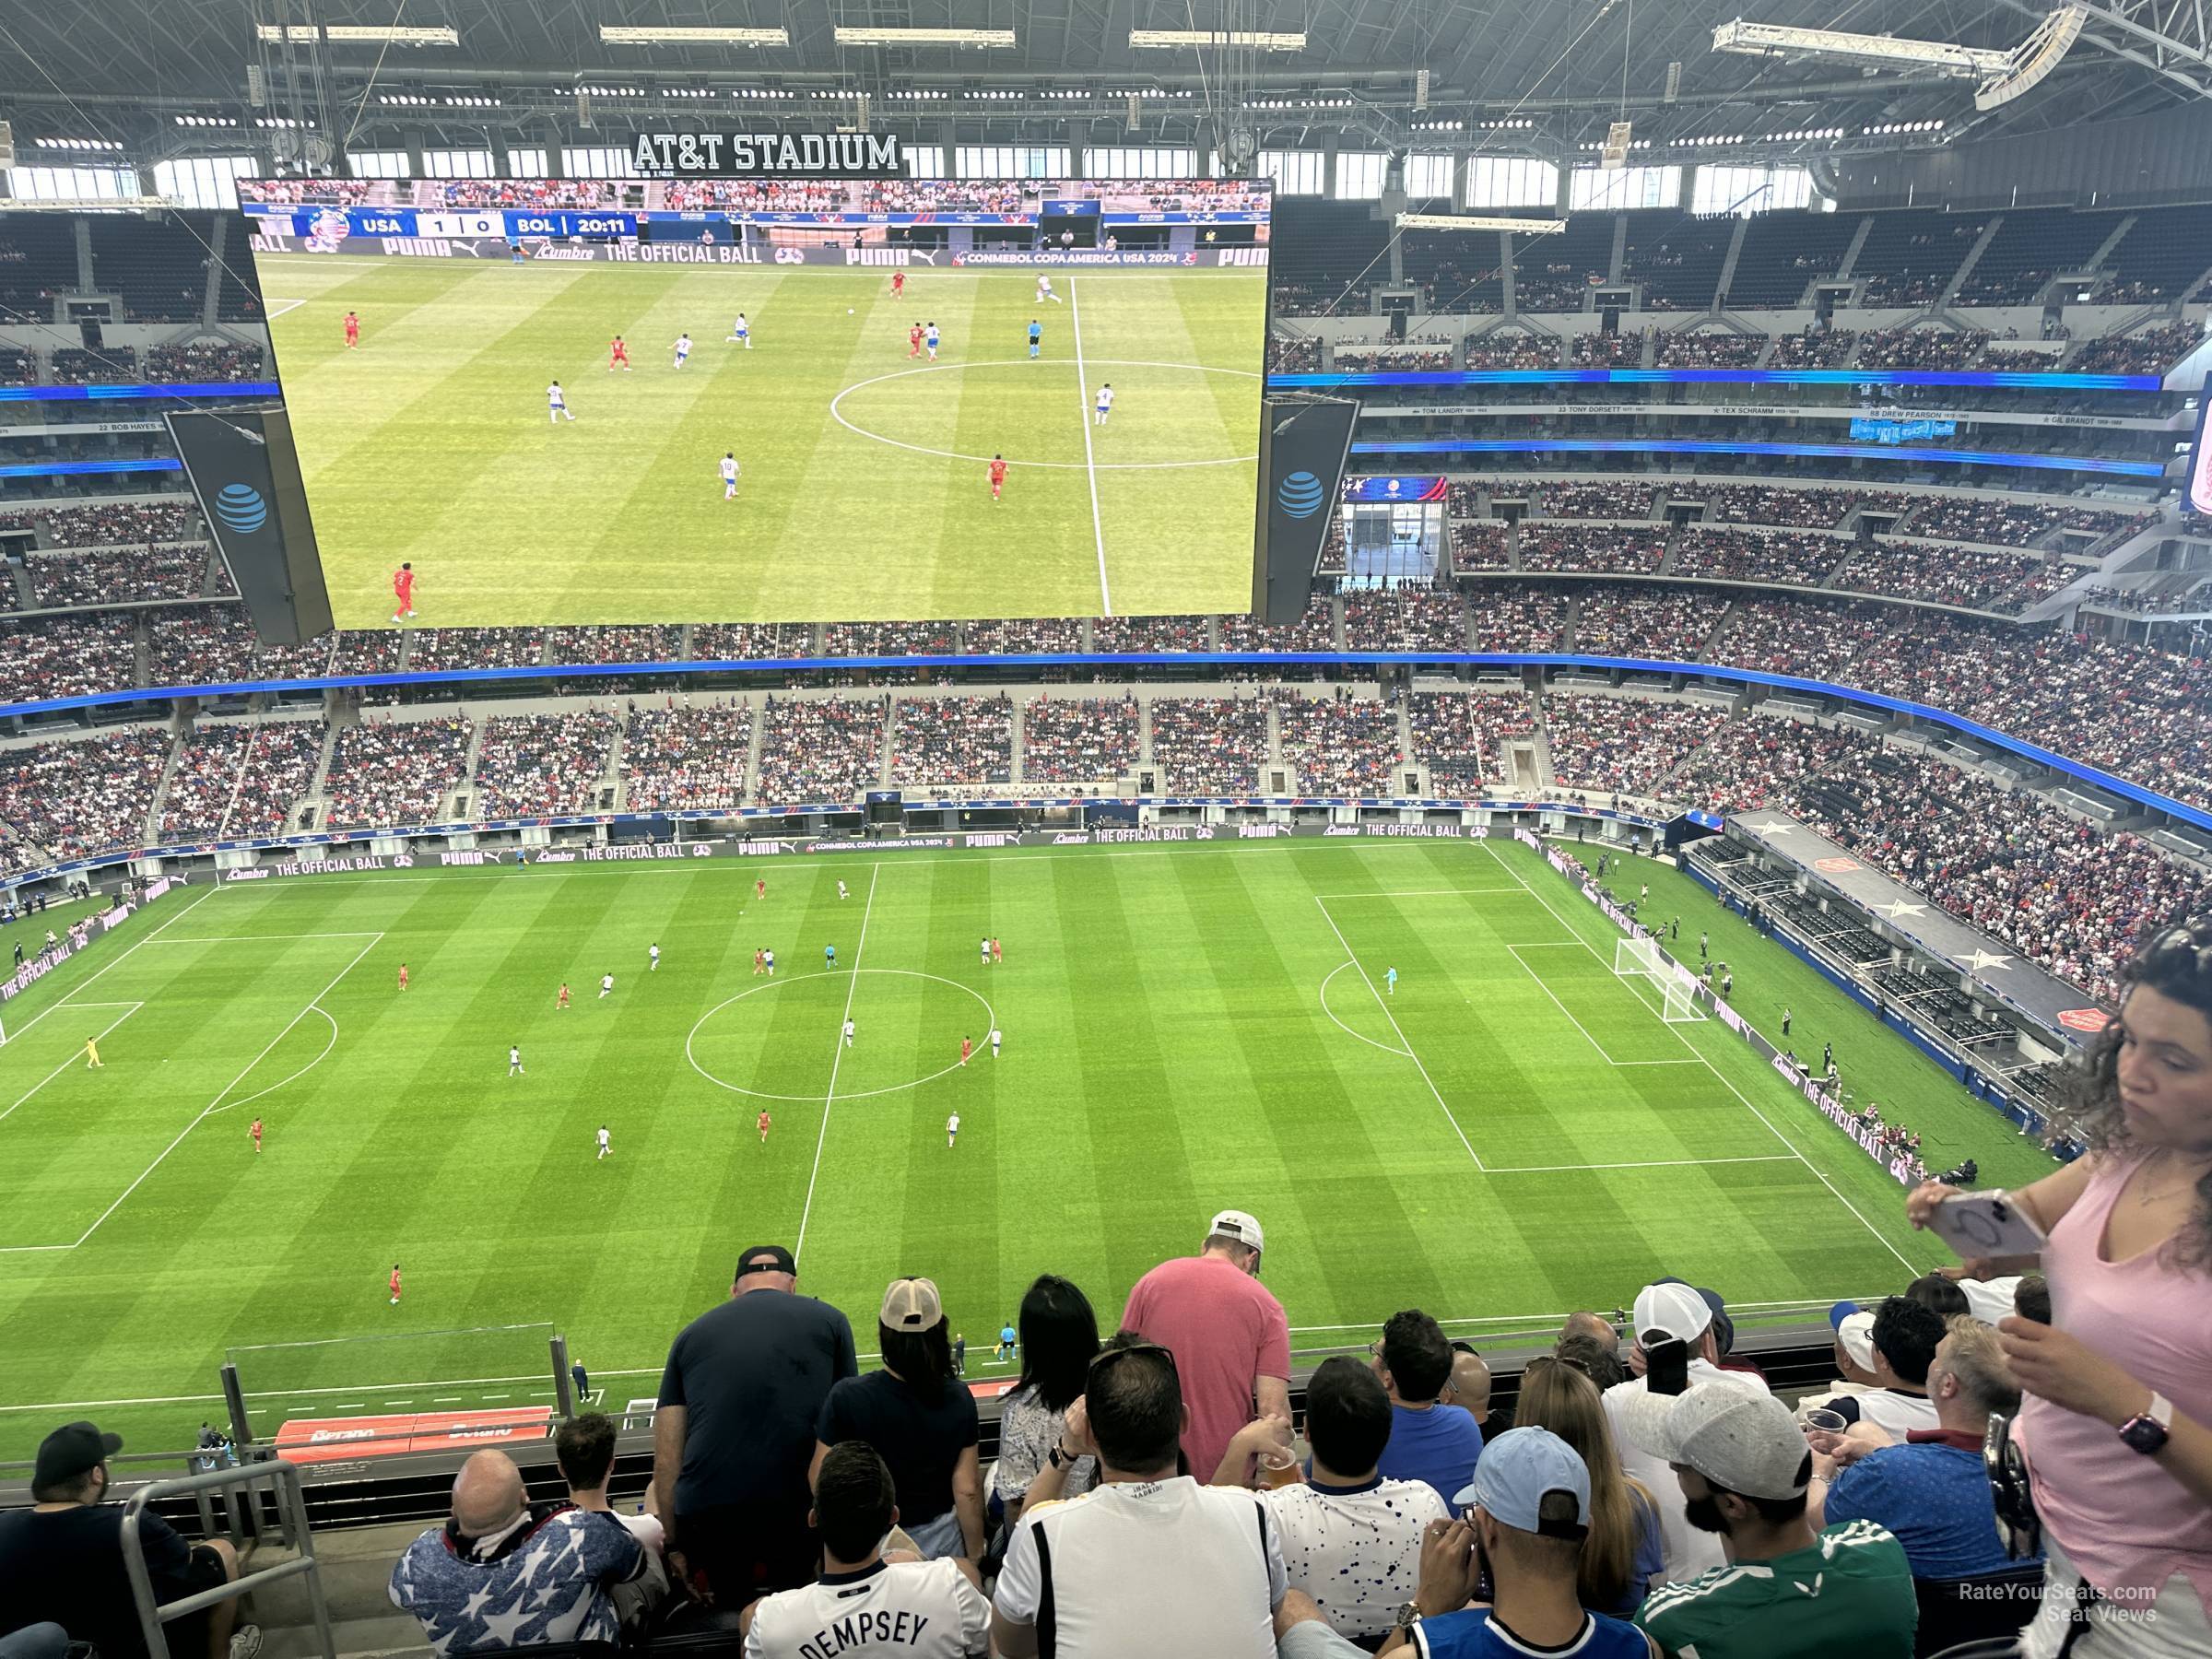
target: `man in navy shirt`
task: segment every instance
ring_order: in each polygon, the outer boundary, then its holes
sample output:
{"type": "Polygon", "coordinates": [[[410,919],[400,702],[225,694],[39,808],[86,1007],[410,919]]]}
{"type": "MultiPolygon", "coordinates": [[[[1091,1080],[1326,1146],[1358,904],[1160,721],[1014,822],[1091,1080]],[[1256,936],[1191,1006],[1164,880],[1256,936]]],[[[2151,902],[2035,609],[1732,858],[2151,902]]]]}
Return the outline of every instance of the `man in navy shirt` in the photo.
{"type": "Polygon", "coordinates": [[[1929,1371],[1927,1390],[1936,1407],[1940,1428],[1909,1431],[1904,1440],[1861,1452],[1865,1439],[1881,1431],[1870,1424],[1836,1443],[1834,1454],[1817,1456],[1810,1501],[1816,1529],[1849,1520],[1869,1520],[1896,1534],[1915,1578],[1951,1579],[1991,1574],[2019,1564],[2008,1558],[1996,1522],[1983,1453],[1984,1426],[1992,1414],[2010,1415],[2018,1409],[2019,1388],[2006,1361],[1995,1330],[1966,1315],[1953,1315],[1929,1371]]]}
{"type": "Polygon", "coordinates": [[[1481,1430],[1470,1413],[1440,1405],[1439,1397],[1452,1375],[1453,1351],[1436,1321],[1421,1311],[1406,1310],[1392,1315],[1373,1350],[1375,1371],[1386,1387],[1393,1406],[1391,1433],[1378,1466],[1383,1479],[1425,1480],[1448,1505],[1469,1482],[1483,1445],[1481,1430]]]}

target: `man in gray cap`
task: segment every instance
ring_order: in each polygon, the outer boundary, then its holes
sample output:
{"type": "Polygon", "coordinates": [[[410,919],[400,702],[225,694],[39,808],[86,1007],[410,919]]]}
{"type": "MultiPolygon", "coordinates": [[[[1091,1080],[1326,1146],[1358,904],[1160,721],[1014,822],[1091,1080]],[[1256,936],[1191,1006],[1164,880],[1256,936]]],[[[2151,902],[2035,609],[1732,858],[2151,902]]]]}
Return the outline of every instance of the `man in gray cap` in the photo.
{"type": "Polygon", "coordinates": [[[1907,1659],[1912,1654],[1918,1606],[1907,1559],[1896,1536],[1864,1519],[1816,1532],[1806,1515],[1812,1454],[1787,1406],[1768,1394],[1708,1382],[1677,1396],[1644,1394],[1626,1402],[1618,1418],[1629,1442],[1669,1464],[1678,1483],[1690,1524],[1728,1540],[1728,1564],[1653,1592],[1635,1619],[1669,1653],[1695,1653],[1701,1659],[1823,1659],[1846,1653],[1855,1659],[1907,1659]]]}
{"type": "MultiPolygon", "coordinates": [[[[105,1501],[112,1482],[107,1460],[123,1447],[120,1437],[80,1420],[55,1430],[39,1445],[31,1486],[34,1507],[0,1514],[0,1635],[49,1620],[65,1628],[73,1641],[95,1644],[103,1659],[146,1659],[147,1646],[139,1626],[122,1551],[123,1505],[105,1501]]],[[[226,1539],[191,1546],[156,1513],[140,1517],[138,1540],[156,1603],[165,1605],[219,1586],[237,1578],[237,1557],[226,1539]]],[[[262,1644],[258,1628],[235,1625],[239,1604],[234,1598],[168,1624],[171,1653],[186,1655],[202,1647],[211,1659],[252,1659],[262,1644]]]]}
{"type": "Polygon", "coordinates": [[[1258,1283],[1265,1241],[1259,1220],[1242,1210],[1223,1210],[1213,1217],[1198,1256],[1171,1259],[1144,1275],[1132,1290],[1120,1325],[1168,1348],[1174,1358],[1190,1421],[1181,1440],[1188,1469],[1201,1480],[1210,1478],[1234,1436],[1257,1415],[1289,1421],[1289,1350],[1286,1315],[1277,1299],[1258,1283]]]}

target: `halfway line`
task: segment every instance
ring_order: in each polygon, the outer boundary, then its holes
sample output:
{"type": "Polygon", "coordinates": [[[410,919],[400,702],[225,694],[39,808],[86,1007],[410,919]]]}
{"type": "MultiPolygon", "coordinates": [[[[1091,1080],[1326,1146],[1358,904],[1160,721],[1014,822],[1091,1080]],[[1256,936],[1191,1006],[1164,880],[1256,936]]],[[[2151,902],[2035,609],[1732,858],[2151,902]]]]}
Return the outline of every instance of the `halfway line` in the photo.
{"type": "Polygon", "coordinates": [[[1092,418],[1081,335],[1076,276],[1068,275],[1068,294],[1078,380],[1079,412],[1086,452],[1086,466],[1101,594],[1100,616],[1110,618],[1113,615],[1109,586],[1091,430],[1092,418]]]}
{"type": "Polygon", "coordinates": [[[801,1220],[793,1253],[794,1265],[802,1253],[834,1097],[835,1083],[844,1047],[843,1025],[849,1019],[872,906],[873,893],[881,866],[879,863],[871,865],[870,884],[864,907],[863,922],[848,977],[848,991],[844,1010],[833,1037],[832,1067],[823,1102],[824,1109],[801,1220]]]}

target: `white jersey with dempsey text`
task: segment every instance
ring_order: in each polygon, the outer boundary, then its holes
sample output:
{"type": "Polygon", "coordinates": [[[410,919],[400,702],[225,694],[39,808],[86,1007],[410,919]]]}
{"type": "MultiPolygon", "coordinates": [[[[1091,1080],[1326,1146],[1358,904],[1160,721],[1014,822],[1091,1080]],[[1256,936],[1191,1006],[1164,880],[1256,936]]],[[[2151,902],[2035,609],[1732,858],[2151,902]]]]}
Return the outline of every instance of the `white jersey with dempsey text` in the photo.
{"type": "Polygon", "coordinates": [[[926,1659],[963,1659],[986,1653],[990,1604],[947,1558],[920,1562],[882,1563],[847,1574],[826,1575],[813,1584],[771,1595],[758,1604],[743,1651],[747,1659],[815,1659],[818,1655],[853,1659],[897,1655],[926,1659]]]}

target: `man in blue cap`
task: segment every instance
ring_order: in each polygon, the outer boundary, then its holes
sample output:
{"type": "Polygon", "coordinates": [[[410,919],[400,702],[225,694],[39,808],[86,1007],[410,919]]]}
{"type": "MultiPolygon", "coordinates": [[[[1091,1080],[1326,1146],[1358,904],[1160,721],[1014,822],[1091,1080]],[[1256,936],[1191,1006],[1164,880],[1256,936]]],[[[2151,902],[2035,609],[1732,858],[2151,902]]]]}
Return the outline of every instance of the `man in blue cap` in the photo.
{"type": "Polygon", "coordinates": [[[1546,1653],[1571,1653],[1579,1659],[1657,1659],[1657,1646],[1634,1626],[1586,1611],[1576,1598],[1577,1570],[1591,1515],[1591,1479],[1581,1456],[1560,1438],[1540,1427],[1512,1429],[1486,1446],[1471,1482],[1454,1500],[1466,1519],[1431,1524],[1423,1550],[1419,1590],[1414,1602],[1400,1609],[1397,1627],[1380,1651],[1435,1659],[1496,1659],[1546,1653]],[[1488,1603],[1470,1603],[1486,1569],[1492,1586],[1488,1603]]]}

